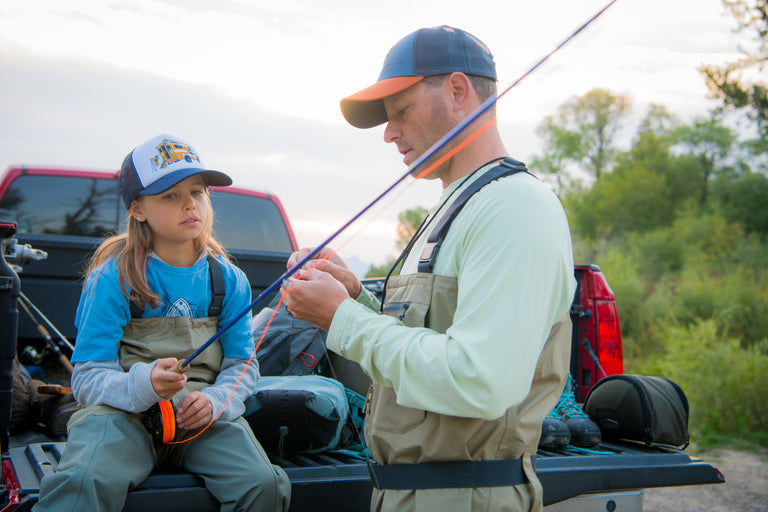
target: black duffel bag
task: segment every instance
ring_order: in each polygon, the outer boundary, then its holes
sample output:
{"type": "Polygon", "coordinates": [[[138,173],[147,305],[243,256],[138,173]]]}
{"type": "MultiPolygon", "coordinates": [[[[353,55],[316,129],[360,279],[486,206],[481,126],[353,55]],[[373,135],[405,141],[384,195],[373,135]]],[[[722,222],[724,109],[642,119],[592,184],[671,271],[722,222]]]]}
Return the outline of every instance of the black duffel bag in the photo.
{"type": "Polygon", "coordinates": [[[651,445],[665,445],[685,449],[689,442],[688,424],[689,412],[688,401],[682,389],[672,380],[662,377],[621,374],[609,376],[597,382],[591,389],[584,402],[584,410],[595,423],[600,427],[603,439],[610,440],[622,439],[642,442],[651,445]]]}

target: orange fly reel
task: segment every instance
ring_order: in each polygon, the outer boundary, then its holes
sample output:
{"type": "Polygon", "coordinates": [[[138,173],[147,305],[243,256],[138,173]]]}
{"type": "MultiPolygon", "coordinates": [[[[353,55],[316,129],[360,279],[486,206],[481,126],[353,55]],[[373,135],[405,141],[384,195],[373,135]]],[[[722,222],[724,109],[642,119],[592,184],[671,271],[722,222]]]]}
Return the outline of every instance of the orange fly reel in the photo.
{"type": "Polygon", "coordinates": [[[142,415],[142,422],[147,429],[154,442],[157,447],[170,443],[174,439],[176,431],[175,410],[170,400],[164,400],[155,404],[142,415]]]}

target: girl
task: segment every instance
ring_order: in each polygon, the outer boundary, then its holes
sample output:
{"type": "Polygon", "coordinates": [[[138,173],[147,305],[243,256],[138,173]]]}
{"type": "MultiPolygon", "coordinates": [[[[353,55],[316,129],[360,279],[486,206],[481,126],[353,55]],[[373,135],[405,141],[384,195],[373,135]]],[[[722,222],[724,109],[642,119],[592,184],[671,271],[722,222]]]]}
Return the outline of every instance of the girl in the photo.
{"type": "Polygon", "coordinates": [[[250,303],[250,286],[243,272],[230,262],[224,250],[212,235],[213,215],[207,186],[227,186],[233,182],[226,174],[204,169],[192,146],[170,135],[159,135],[137,147],[124,160],[120,174],[121,193],[129,214],[127,231],[103,241],[90,262],[75,321],[78,331],[73,359],[72,387],[81,409],[69,421],[68,441],[57,472],[42,479],[37,511],[91,510],[122,511],[128,491],[142,482],[156,466],[169,464],[200,476],[211,494],[221,503],[221,510],[288,510],[291,486],[283,470],[271,464],[243,417],[243,400],[252,394],[259,373],[256,364],[247,365],[254,348],[250,314],[244,315],[221,338],[198,356],[186,373],[176,370],[179,363],[250,303]],[[147,412],[161,400],[172,400],[175,410],[176,431],[174,441],[189,439],[215,420],[199,437],[180,444],[165,444],[156,440],[144,425],[147,412]]]}

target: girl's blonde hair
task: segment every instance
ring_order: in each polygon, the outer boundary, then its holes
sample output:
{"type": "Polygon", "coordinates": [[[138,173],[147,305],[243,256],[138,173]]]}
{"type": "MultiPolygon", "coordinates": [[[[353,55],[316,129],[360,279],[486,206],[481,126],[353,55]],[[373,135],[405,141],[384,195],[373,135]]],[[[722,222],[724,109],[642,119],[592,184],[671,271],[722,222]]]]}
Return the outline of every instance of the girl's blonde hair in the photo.
{"type": "MultiPolygon", "coordinates": [[[[152,291],[148,285],[146,275],[147,262],[154,243],[151,229],[147,222],[141,222],[129,215],[126,231],[105,239],[99,246],[87,264],[84,275],[88,275],[109,259],[115,258],[118,272],[118,282],[123,293],[142,310],[147,302],[153,308],[157,308],[160,304],[160,296],[152,291]]],[[[203,229],[198,237],[194,241],[194,248],[199,253],[206,247],[209,254],[223,256],[227,261],[231,261],[227,251],[213,235],[213,211],[207,186],[204,195],[208,208],[208,212],[203,229]]]]}

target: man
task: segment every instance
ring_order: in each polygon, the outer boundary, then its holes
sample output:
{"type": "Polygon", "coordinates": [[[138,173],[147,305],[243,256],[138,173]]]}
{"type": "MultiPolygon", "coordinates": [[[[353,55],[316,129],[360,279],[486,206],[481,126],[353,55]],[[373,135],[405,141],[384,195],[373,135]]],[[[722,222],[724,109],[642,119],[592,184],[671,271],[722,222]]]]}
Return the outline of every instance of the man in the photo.
{"type": "MultiPolygon", "coordinates": [[[[340,259],[325,248],[318,256],[329,258],[287,285],[286,308],[296,316],[329,331],[327,347],[350,360],[358,362],[374,383],[367,403],[366,441],[375,461],[370,466],[374,487],[371,510],[542,510],[542,489],[533,467],[542,421],[559,398],[568,373],[571,325],[568,312],[575,289],[570,235],[564,212],[556,196],[507,154],[494,123],[476,139],[426,176],[443,181],[443,195],[407,249],[401,273],[387,281],[381,316],[378,303],[340,259]],[[451,215],[451,206],[464,204],[451,215]]],[[[342,114],[353,126],[365,128],[385,123],[384,140],[395,144],[408,166],[496,91],[496,73],[492,54],[477,38],[456,28],[444,26],[415,31],[391,48],[377,83],[341,101],[342,114]]],[[[495,116],[491,108],[449,146],[456,146],[495,116]]],[[[289,267],[309,253],[306,248],[290,257],[289,267]]]]}

